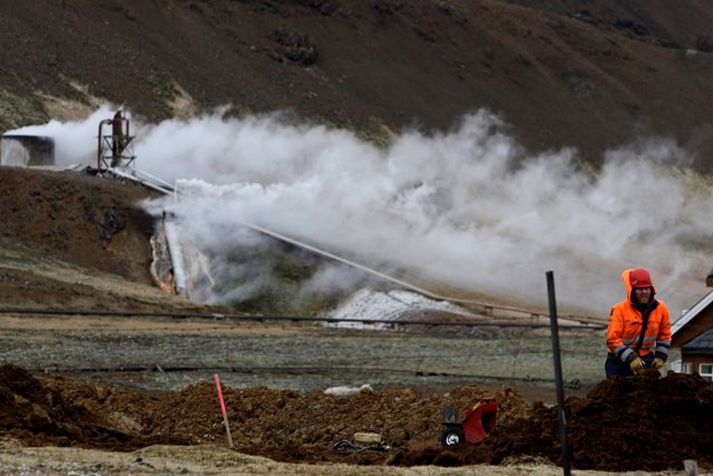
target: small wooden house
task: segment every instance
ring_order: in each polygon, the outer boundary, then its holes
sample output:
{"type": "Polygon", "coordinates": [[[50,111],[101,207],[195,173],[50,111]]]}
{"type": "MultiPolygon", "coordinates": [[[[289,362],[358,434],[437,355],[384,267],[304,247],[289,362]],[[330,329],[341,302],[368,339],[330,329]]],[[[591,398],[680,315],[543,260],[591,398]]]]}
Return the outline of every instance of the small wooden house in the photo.
{"type": "MultiPolygon", "coordinates": [[[[713,291],[711,291],[679,318],[672,326],[672,347],[681,348],[681,372],[688,373],[699,373],[702,377],[713,381],[713,291]]],[[[713,286],[713,270],[706,280],[708,286],[713,286]]]]}
{"type": "Polygon", "coordinates": [[[682,358],[682,370],[688,370],[688,373],[697,372],[703,377],[709,380],[713,380],[713,329],[709,329],[685,344],[681,346],[682,355],[685,355],[685,359],[682,358]]]}

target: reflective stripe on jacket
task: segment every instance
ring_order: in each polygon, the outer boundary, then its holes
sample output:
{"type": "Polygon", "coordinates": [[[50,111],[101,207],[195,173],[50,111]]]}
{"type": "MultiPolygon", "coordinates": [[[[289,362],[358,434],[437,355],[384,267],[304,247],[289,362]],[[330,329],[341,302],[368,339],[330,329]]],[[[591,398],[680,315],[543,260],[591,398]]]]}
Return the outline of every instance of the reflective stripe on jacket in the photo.
{"type": "Polygon", "coordinates": [[[671,343],[671,327],[668,309],[664,302],[654,299],[655,289],[652,284],[652,292],[651,303],[644,313],[648,315],[648,322],[641,346],[637,353],[636,348],[639,341],[643,324],[643,315],[635,306],[632,300],[632,289],[629,277],[631,270],[625,270],[622,276],[627,293],[627,298],[614,306],[611,310],[607,338],[608,350],[626,363],[637,355],[644,356],[653,352],[657,358],[667,359],[671,343]]]}

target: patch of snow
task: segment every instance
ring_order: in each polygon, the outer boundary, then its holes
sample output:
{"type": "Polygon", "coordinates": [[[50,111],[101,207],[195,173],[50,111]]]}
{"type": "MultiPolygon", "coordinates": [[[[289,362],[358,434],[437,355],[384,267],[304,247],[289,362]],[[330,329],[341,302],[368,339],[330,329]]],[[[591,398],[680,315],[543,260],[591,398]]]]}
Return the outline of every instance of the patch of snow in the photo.
{"type": "MultiPolygon", "coordinates": [[[[338,319],[389,320],[396,320],[401,318],[404,313],[416,311],[436,311],[445,312],[467,316],[472,315],[465,310],[448,302],[433,300],[413,292],[401,290],[392,290],[387,293],[374,291],[369,289],[362,289],[357,292],[345,303],[332,313],[330,317],[338,319]]],[[[334,325],[341,327],[364,328],[385,328],[385,324],[367,324],[360,322],[342,322],[334,325]]]]}

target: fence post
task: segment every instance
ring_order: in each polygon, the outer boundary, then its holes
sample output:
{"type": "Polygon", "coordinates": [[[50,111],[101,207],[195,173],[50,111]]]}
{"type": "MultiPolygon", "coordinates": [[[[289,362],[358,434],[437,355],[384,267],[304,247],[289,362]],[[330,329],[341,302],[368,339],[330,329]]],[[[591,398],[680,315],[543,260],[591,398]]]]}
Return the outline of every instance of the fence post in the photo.
{"type": "Polygon", "coordinates": [[[564,395],[560,353],[559,336],[557,318],[557,314],[553,271],[547,271],[546,273],[550,318],[551,336],[553,351],[553,360],[556,386],[557,402],[559,417],[564,476],[571,476],[571,466],[569,449],[568,444],[566,415],[564,405],[564,395]]]}

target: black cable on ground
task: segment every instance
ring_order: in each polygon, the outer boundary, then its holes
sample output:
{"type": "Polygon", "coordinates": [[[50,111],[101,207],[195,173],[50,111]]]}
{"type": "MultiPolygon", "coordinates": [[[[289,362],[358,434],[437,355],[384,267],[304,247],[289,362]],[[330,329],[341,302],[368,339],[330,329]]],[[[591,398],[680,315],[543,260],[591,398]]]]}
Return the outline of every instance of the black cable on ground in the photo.
{"type": "MultiPolygon", "coordinates": [[[[118,317],[134,318],[139,317],[166,317],[177,319],[197,318],[218,320],[266,322],[313,323],[319,323],[342,324],[346,323],[373,324],[381,324],[394,326],[459,327],[542,328],[549,328],[549,323],[537,323],[489,320],[485,321],[466,320],[454,322],[406,320],[402,319],[388,320],[356,318],[306,317],[288,316],[257,316],[234,313],[173,312],[157,311],[102,311],[67,309],[32,309],[7,307],[0,309],[0,314],[9,314],[45,316],[118,317]]],[[[587,329],[602,330],[607,326],[603,324],[589,324],[559,325],[563,329],[587,329]]],[[[525,320],[528,318],[520,318],[515,321],[525,320]]]]}

